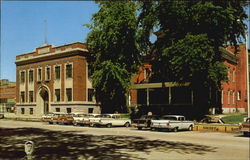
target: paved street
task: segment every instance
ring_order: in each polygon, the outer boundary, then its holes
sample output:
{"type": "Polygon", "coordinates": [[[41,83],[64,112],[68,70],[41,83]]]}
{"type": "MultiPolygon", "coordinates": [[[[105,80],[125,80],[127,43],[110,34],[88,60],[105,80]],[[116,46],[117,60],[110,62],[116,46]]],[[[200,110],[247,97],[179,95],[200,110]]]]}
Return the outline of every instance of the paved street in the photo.
{"type": "Polygon", "coordinates": [[[6,120],[0,120],[0,159],[23,159],[25,156],[23,143],[28,140],[33,140],[35,143],[34,159],[101,159],[99,160],[108,159],[148,159],[152,160],[165,159],[188,159],[231,160],[249,160],[249,138],[241,136],[241,134],[217,133],[208,133],[193,131],[184,131],[176,133],[170,132],[160,132],[147,130],[139,131],[134,128],[126,128],[122,127],[110,128],[99,128],[79,127],[59,125],[51,125],[40,122],[30,122],[6,120]]]}

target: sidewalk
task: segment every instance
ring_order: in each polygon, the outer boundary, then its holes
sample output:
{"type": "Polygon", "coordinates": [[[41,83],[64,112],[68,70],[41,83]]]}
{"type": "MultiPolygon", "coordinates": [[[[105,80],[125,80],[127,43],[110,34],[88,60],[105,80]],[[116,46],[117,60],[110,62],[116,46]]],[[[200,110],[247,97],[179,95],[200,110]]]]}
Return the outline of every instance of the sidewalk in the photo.
{"type": "Polygon", "coordinates": [[[34,116],[26,115],[19,117],[21,116],[18,116],[14,113],[4,113],[4,118],[7,119],[17,120],[26,121],[41,121],[41,118],[36,117],[34,116]]]}

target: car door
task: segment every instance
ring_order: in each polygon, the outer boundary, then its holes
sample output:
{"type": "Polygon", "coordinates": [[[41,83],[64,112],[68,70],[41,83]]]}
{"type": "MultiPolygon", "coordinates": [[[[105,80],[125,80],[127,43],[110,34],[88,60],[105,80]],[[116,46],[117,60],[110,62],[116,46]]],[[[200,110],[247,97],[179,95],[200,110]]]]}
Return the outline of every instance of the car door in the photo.
{"type": "Polygon", "coordinates": [[[187,124],[186,124],[184,120],[186,119],[183,117],[178,117],[179,130],[180,129],[185,129],[187,124]]]}

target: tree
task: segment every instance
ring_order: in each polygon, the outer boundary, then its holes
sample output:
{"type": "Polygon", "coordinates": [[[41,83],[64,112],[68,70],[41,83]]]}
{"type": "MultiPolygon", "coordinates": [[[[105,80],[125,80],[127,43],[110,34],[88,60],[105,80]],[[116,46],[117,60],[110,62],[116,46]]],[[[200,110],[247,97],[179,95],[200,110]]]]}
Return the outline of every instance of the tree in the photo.
{"type": "Polygon", "coordinates": [[[191,86],[194,92],[195,100],[194,104],[197,117],[199,117],[207,113],[210,100],[208,94],[210,86],[214,86],[220,89],[221,82],[227,80],[226,72],[226,68],[222,62],[221,52],[219,51],[219,47],[229,44],[236,46],[239,41],[244,35],[246,27],[243,21],[248,17],[244,11],[245,1],[151,1],[149,2],[141,2],[141,8],[139,18],[139,22],[141,30],[148,35],[153,32],[156,34],[157,38],[154,43],[150,43],[149,37],[141,36],[139,39],[141,40],[140,44],[144,45],[146,44],[150,50],[148,53],[153,54],[154,59],[152,60],[154,76],[152,80],[155,81],[173,81],[181,83],[187,81],[191,82],[191,86]]]}
{"type": "Polygon", "coordinates": [[[110,61],[105,61],[100,64],[100,69],[95,71],[92,76],[93,82],[93,86],[95,86],[96,91],[98,94],[98,98],[102,103],[103,109],[102,107],[102,112],[107,113],[113,113],[117,111],[120,112],[125,112],[127,111],[125,107],[124,106],[126,103],[126,99],[125,94],[126,96],[127,88],[129,87],[131,74],[123,67],[118,63],[114,63],[109,60],[110,61]]]}
{"type": "Polygon", "coordinates": [[[93,84],[96,89],[96,95],[101,103],[103,113],[110,113],[116,111],[121,112],[126,110],[126,96],[125,94],[130,82],[131,75],[137,70],[139,60],[138,55],[138,47],[136,41],[137,26],[136,21],[136,7],[135,2],[128,1],[124,2],[118,1],[113,2],[105,1],[99,1],[99,11],[93,15],[92,20],[94,22],[90,25],[84,25],[91,29],[91,31],[88,35],[87,40],[88,47],[93,56],[94,60],[93,66],[94,72],[92,78],[93,84]]]}

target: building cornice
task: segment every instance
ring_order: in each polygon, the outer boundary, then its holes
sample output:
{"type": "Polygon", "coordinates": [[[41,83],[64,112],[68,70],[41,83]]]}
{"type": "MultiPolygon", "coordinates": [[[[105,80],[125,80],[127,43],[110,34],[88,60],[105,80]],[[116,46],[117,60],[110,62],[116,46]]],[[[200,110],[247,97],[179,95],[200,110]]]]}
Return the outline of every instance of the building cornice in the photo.
{"type": "Polygon", "coordinates": [[[26,64],[35,63],[43,61],[56,59],[61,58],[72,56],[79,55],[84,56],[88,56],[89,53],[87,49],[79,48],[74,48],[72,49],[68,49],[64,51],[54,52],[55,53],[46,54],[35,56],[29,57],[24,59],[16,60],[16,62],[15,62],[17,66],[26,64]]]}
{"type": "Polygon", "coordinates": [[[228,50],[223,47],[220,47],[219,49],[222,54],[221,53],[222,58],[223,58],[228,61],[232,63],[237,64],[239,60],[239,56],[238,58],[235,54],[228,50]]]}

